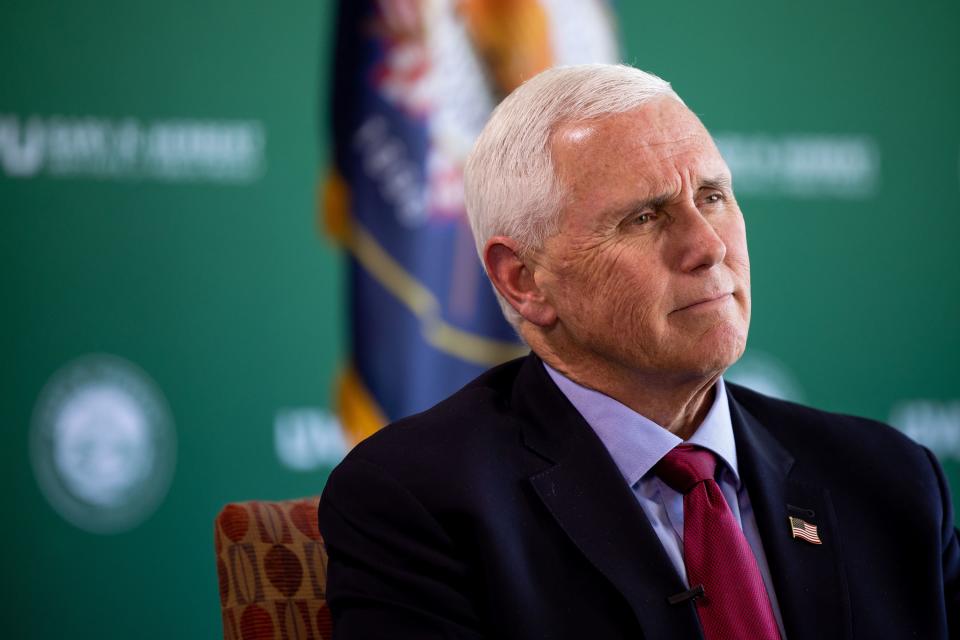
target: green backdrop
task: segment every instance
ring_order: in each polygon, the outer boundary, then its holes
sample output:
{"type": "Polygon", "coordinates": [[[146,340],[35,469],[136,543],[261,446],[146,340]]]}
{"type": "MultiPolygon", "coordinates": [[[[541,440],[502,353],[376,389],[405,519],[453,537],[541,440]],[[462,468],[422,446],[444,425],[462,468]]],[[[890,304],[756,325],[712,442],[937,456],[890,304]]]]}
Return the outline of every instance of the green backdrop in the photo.
{"type": "MultiPolygon", "coordinates": [[[[0,228],[2,323],[0,462],[8,488],[2,539],[6,555],[1,603],[6,637],[217,638],[221,624],[212,543],[212,518],[228,500],[285,498],[320,493],[336,449],[329,413],[332,381],[344,356],[342,256],[316,229],[314,184],[326,160],[328,135],[324,128],[334,4],[296,0],[276,6],[251,2],[100,2],[87,5],[15,0],[5,4],[0,22],[0,228]],[[139,525],[114,534],[91,533],[59,516],[42,490],[29,448],[44,414],[42,391],[60,368],[86,354],[113,354],[141,368],[163,395],[175,432],[176,463],[165,498],[139,525]],[[298,442],[317,455],[290,456],[298,442]]],[[[670,79],[728,152],[747,223],[753,267],[754,314],[749,355],[735,376],[756,380],[816,406],[892,421],[937,451],[960,494],[960,275],[956,249],[960,234],[960,15],[957,3],[815,2],[787,5],[752,0],[741,3],[620,3],[617,10],[626,60],[670,79]]]]}

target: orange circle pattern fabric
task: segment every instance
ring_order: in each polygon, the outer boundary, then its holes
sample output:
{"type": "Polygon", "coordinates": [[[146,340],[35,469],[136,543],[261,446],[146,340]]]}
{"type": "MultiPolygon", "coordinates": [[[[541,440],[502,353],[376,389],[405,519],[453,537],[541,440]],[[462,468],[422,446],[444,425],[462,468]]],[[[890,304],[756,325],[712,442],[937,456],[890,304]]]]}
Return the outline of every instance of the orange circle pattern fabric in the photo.
{"type": "Polygon", "coordinates": [[[228,504],[215,520],[215,551],[225,640],[329,640],[332,635],[332,621],[325,600],[327,555],[317,525],[318,496],[278,502],[254,501],[228,504]]]}

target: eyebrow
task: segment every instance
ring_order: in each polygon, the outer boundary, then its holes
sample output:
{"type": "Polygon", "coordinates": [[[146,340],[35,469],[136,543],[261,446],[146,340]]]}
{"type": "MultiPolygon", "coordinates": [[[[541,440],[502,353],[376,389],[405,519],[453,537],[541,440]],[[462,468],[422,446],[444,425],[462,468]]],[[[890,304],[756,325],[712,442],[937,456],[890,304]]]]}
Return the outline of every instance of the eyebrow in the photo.
{"type": "Polygon", "coordinates": [[[731,180],[729,174],[721,174],[717,176],[709,179],[702,180],[698,188],[699,189],[709,188],[725,191],[731,191],[731,180]]]}
{"type": "MultiPolygon", "coordinates": [[[[671,193],[660,194],[641,200],[636,201],[625,207],[620,207],[615,210],[610,212],[610,215],[626,215],[649,208],[657,210],[661,209],[670,202],[673,197],[671,193]]],[[[732,190],[730,176],[726,174],[719,174],[713,177],[701,180],[697,187],[697,191],[704,189],[714,189],[728,192],[732,190]]]]}

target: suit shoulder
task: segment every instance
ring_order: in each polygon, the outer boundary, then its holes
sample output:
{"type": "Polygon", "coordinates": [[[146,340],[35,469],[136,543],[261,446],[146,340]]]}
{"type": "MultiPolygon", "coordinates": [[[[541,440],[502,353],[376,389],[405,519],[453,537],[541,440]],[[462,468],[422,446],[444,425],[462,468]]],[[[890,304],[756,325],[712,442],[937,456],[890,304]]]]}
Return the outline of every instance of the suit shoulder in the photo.
{"type": "Polygon", "coordinates": [[[847,451],[869,456],[896,450],[902,455],[914,456],[917,462],[925,464],[926,458],[923,448],[908,437],[888,424],[868,418],[827,411],[796,403],[771,397],[733,383],[727,383],[732,396],[747,411],[790,448],[818,448],[830,447],[834,451],[847,451]]]}
{"type": "Polygon", "coordinates": [[[440,465],[449,470],[452,463],[468,463],[471,459],[490,455],[507,443],[515,443],[520,436],[510,405],[514,381],[523,359],[509,362],[489,370],[466,385],[449,397],[423,412],[403,418],[386,426],[359,443],[348,455],[382,467],[392,472],[402,473],[404,468],[416,468],[425,465],[440,465]]]}

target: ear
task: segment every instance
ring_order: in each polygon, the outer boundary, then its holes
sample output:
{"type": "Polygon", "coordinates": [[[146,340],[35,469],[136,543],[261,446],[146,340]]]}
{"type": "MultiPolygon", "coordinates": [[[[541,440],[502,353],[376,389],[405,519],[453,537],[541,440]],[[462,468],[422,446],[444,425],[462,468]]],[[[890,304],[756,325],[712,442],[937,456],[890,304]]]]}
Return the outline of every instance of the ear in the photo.
{"type": "Polygon", "coordinates": [[[546,327],[556,322],[556,311],[546,299],[534,276],[535,265],[528,265],[519,257],[519,246],[512,238],[504,236],[495,236],[489,239],[485,247],[483,256],[485,268],[495,288],[524,319],[537,326],[546,327]]]}

